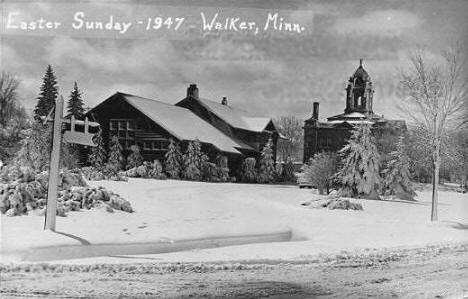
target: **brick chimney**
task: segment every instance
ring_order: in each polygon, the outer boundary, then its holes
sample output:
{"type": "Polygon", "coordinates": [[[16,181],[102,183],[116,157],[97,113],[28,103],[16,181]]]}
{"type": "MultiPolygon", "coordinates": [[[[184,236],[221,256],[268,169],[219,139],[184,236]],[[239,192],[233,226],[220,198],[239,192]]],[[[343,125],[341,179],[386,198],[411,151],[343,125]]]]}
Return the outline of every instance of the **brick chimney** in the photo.
{"type": "Polygon", "coordinates": [[[319,116],[319,102],[314,102],[313,105],[313,111],[312,118],[316,120],[318,120],[319,116]]]}
{"type": "Polygon", "coordinates": [[[199,98],[199,90],[196,84],[190,84],[190,85],[187,89],[187,97],[191,97],[197,99],[199,98]]]}
{"type": "Polygon", "coordinates": [[[223,97],[221,103],[223,105],[227,105],[228,104],[227,97],[223,97]]]}

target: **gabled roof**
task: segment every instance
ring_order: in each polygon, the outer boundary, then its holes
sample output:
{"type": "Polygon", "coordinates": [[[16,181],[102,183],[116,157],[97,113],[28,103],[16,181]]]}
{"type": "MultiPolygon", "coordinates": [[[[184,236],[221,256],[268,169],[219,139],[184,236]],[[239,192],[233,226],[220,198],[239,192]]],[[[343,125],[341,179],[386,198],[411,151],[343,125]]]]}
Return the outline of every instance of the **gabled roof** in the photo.
{"type": "Polygon", "coordinates": [[[201,98],[196,99],[206,108],[222,119],[233,127],[250,131],[259,132],[264,131],[271,121],[272,122],[271,118],[263,117],[256,117],[252,116],[246,111],[241,109],[235,108],[227,104],[225,105],[207,99],[201,98]]]}
{"type": "Polygon", "coordinates": [[[224,152],[240,154],[237,149],[246,149],[251,150],[253,149],[243,144],[239,144],[205,121],[186,108],[175,106],[162,102],[133,95],[118,92],[119,95],[127,102],[163,128],[173,136],[180,140],[193,140],[197,139],[201,142],[211,144],[219,150],[224,152]]]}

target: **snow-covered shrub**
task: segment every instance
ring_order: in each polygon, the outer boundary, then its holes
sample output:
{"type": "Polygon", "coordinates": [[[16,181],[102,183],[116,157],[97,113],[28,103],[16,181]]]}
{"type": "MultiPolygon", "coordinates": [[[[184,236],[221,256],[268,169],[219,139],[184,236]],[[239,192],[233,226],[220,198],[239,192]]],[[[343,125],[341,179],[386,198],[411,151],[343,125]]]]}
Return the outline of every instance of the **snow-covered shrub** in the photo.
{"type": "Polygon", "coordinates": [[[149,177],[156,179],[166,179],[166,176],[163,171],[163,167],[160,161],[158,160],[154,160],[152,164],[149,166],[151,166],[148,172],[149,177]]]}
{"type": "Polygon", "coordinates": [[[334,209],[353,210],[363,210],[363,208],[361,204],[356,202],[352,202],[348,199],[332,199],[327,206],[329,210],[330,209],[334,209]]]}
{"type": "Polygon", "coordinates": [[[292,160],[289,156],[283,168],[282,176],[282,180],[285,182],[294,182],[296,179],[294,172],[294,165],[292,160]]]}
{"type": "Polygon", "coordinates": [[[226,156],[218,155],[216,159],[217,175],[220,182],[225,182],[229,181],[229,174],[228,159],[226,156]]]}
{"type": "MultiPolygon", "coordinates": [[[[52,148],[52,125],[43,125],[37,122],[31,129],[27,130],[25,138],[21,142],[21,147],[13,160],[14,164],[33,168],[35,170],[40,171],[47,170],[49,166],[51,150],[52,148]]],[[[73,168],[77,166],[78,162],[78,152],[76,146],[62,141],[60,155],[60,168],[73,168]]]]}
{"type": "Polygon", "coordinates": [[[308,206],[312,208],[327,208],[331,210],[335,209],[352,210],[363,210],[362,204],[361,204],[357,202],[350,201],[349,199],[343,198],[321,198],[323,199],[308,201],[303,203],[300,205],[307,206],[308,206]]]}
{"type": "Polygon", "coordinates": [[[256,182],[257,178],[257,172],[255,167],[256,163],[256,162],[255,158],[251,157],[249,157],[244,160],[242,164],[241,181],[244,182],[252,183],[256,182]]]}
{"type": "Polygon", "coordinates": [[[153,162],[154,163],[147,162],[149,161],[144,161],[143,164],[137,167],[132,168],[124,172],[121,172],[121,175],[128,176],[126,177],[142,178],[165,179],[166,177],[163,172],[162,166],[158,159],[153,162]]]}
{"type": "Polygon", "coordinates": [[[275,167],[274,178],[276,182],[280,182],[283,181],[282,175],[283,171],[283,167],[282,163],[278,162],[275,165],[275,167]]]}
{"type": "Polygon", "coordinates": [[[137,167],[143,164],[143,156],[141,155],[140,148],[136,145],[132,145],[131,147],[131,151],[132,151],[128,157],[127,158],[127,162],[126,169],[137,167]]]}
{"type": "Polygon", "coordinates": [[[127,176],[126,178],[125,172],[116,172],[114,168],[115,167],[109,166],[107,163],[106,166],[100,169],[92,167],[84,167],[80,169],[84,177],[88,180],[96,181],[103,180],[126,181],[128,181],[127,176]]]}
{"type": "MultiPolygon", "coordinates": [[[[113,209],[120,210],[127,212],[134,212],[129,202],[125,200],[118,195],[101,187],[92,187],[79,185],[77,186],[69,186],[65,184],[58,189],[57,204],[57,216],[66,216],[69,211],[77,211],[81,209],[89,209],[105,205],[113,209]]],[[[37,181],[29,182],[17,182],[0,185],[0,212],[10,216],[17,216],[38,210],[38,215],[42,215],[46,205],[47,188],[37,181]]],[[[67,178],[67,182],[73,181],[67,178]]]]}
{"type": "Polygon", "coordinates": [[[332,186],[332,183],[337,170],[337,158],[335,154],[331,153],[316,153],[313,158],[310,159],[309,163],[303,165],[299,180],[303,183],[306,182],[312,186],[316,186],[320,194],[324,194],[324,190],[328,194],[332,186]]]}

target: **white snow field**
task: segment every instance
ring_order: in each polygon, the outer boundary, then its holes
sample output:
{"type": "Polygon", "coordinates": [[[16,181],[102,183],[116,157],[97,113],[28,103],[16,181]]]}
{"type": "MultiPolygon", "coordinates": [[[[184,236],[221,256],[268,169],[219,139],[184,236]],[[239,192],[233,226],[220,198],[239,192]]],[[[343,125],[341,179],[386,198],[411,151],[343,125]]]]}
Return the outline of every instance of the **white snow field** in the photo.
{"type": "Polygon", "coordinates": [[[134,263],[157,262],[217,262],[300,261],[312,259],[320,254],[337,254],[343,251],[366,250],[399,247],[415,247],[433,244],[468,242],[468,194],[445,191],[440,191],[439,222],[430,223],[430,191],[419,192],[416,202],[357,200],[363,204],[364,211],[314,209],[299,205],[305,201],[319,198],[315,190],[301,189],[295,186],[192,182],[169,180],[131,179],[127,182],[104,181],[88,182],[92,185],[101,185],[119,194],[132,203],[135,213],[116,212],[112,213],[101,210],[70,212],[67,217],[57,217],[57,233],[42,231],[44,218],[36,215],[13,217],[1,216],[1,244],[2,262],[17,261],[58,260],[62,263],[134,263]]]}

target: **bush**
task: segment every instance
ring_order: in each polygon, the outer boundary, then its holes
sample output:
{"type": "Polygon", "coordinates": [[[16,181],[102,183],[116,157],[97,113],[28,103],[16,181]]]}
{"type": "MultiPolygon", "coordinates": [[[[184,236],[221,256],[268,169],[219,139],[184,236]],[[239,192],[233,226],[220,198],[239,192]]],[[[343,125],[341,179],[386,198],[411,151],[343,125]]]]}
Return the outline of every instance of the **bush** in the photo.
{"type": "Polygon", "coordinates": [[[165,179],[166,177],[163,172],[162,166],[160,162],[156,160],[152,163],[146,161],[145,160],[141,166],[135,167],[124,172],[119,173],[124,176],[138,178],[146,178],[161,179],[165,179]]]}
{"type": "Polygon", "coordinates": [[[302,204],[302,205],[311,207],[312,208],[327,208],[331,210],[335,209],[350,210],[363,210],[362,204],[355,202],[350,201],[349,199],[343,198],[324,198],[319,200],[309,201],[302,204]]]}
{"type": "Polygon", "coordinates": [[[126,176],[120,172],[116,171],[111,165],[107,164],[104,168],[86,167],[81,168],[81,171],[84,177],[88,180],[96,181],[103,180],[126,181],[128,180],[126,176]]]}
{"type": "Polygon", "coordinates": [[[303,172],[301,175],[301,181],[307,182],[318,189],[320,194],[324,194],[324,190],[328,194],[330,191],[334,178],[334,176],[337,170],[337,159],[336,154],[332,153],[317,153],[314,157],[310,159],[309,163],[303,166],[303,172]]]}
{"type": "Polygon", "coordinates": [[[229,175],[228,158],[225,156],[223,156],[219,155],[216,159],[217,175],[220,182],[225,182],[229,181],[229,175]]]}
{"type": "Polygon", "coordinates": [[[294,165],[292,160],[289,156],[283,168],[282,176],[282,180],[285,182],[294,182],[296,179],[294,172],[294,165]]]}
{"type": "MultiPolygon", "coordinates": [[[[50,156],[52,148],[52,125],[43,125],[38,123],[34,126],[25,132],[25,137],[21,142],[21,147],[13,160],[13,163],[22,166],[30,167],[37,171],[49,170],[50,156]]],[[[78,164],[78,152],[75,145],[62,142],[60,153],[60,168],[75,168],[78,164]]]]}
{"type": "Polygon", "coordinates": [[[276,182],[279,182],[283,181],[283,167],[282,163],[278,162],[275,165],[275,170],[274,177],[276,182]]]}
{"type": "Polygon", "coordinates": [[[255,158],[251,157],[249,157],[244,160],[242,164],[241,181],[244,182],[251,183],[255,183],[257,180],[257,172],[255,167],[256,163],[256,162],[255,158]]]}
{"type": "Polygon", "coordinates": [[[126,168],[129,169],[137,167],[143,164],[143,157],[140,152],[140,148],[136,145],[132,145],[131,148],[132,153],[128,156],[127,161],[127,163],[126,168]]]}
{"type": "MultiPolygon", "coordinates": [[[[118,195],[101,187],[96,188],[87,186],[85,182],[79,173],[70,171],[62,171],[59,178],[57,204],[57,215],[64,216],[70,211],[76,211],[82,209],[89,209],[102,206],[106,206],[106,210],[116,209],[128,212],[133,211],[129,202],[125,200],[118,195]]],[[[43,215],[45,210],[48,182],[48,173],[44,172],[31,176],[29,170],[22,169],[15,180],[0,185],[0,212],[9,216],[15,216],[25,214],[29,212],[37,210],[39,215],[43,215]]]]}

